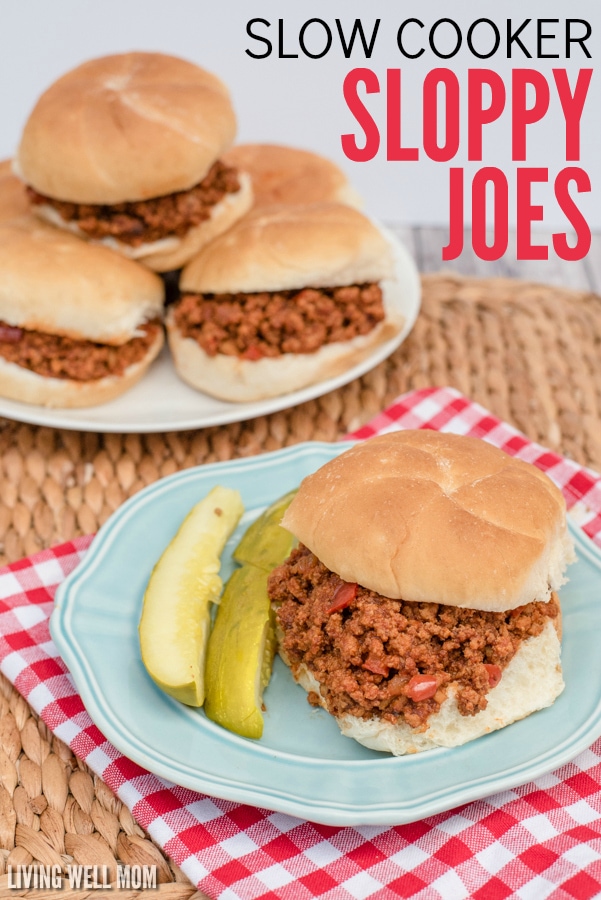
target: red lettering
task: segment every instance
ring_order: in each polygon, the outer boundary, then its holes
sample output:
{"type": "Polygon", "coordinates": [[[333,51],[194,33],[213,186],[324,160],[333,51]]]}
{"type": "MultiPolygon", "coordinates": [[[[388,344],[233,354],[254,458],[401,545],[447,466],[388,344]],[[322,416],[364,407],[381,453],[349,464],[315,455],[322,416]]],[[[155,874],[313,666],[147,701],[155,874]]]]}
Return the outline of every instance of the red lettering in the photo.
{"type": "Polygon", "coordinates": [[[354,134],[343,134],[341,138],[342,148],[346,157],[352,161],[361,162],[369,161],[375,157],[379,149],[380,141],[378,126],[359,97],[357,90],[360,83],[365,85],[366,93],[379,93],[380,88],[377,76],[372,70],[365,68],[357,68],[350,71],[344,80],[343,89],[344,98],[350,111],[363,130],[365,137],[365,143],[363,147],[359,147],[354,134]]]}
{"type": "Polygon", "coordinates": [[[472,187],[472,246],[478,258],[485,260],[497,260],[506,252],[508,244],[508,185],[506,176],[501,170],[495,167],[483,167],[477,171],[474,177],[472,187]],[[494,216],[492,229],[493,235],[492,245],[487,244],[487,187],[490,183],[492,187],[494,216]]]}
{"type": "Polygon", "coordinates": [[[543,118],[548,109],[550,94],[549,87],[545,76],[536,70],[530,69],[514,69],[512,73],[512,160],[517,161],[526,161],[526,132],[527,126],[536,122],[543,118]],[[527,107],[527,88],[529,84],[533,87],[535,93],[534,102],[531,107],[527,107]]]}
{"type": "Polygon", "coordinates": [[[463,186],[463,168],[450,168],[449,208],[449,244],[442,251],[442,259],[446,261],[453,260],[459,257],[463,250],[464,235],[463,186]]]}
{"type": "Polygon", "coordinates": [[[506,92],[503,80],[497,73],[489,69],[468,69],[468,160],[482,161],[482,131],[483,125],[488,124],[499,118],[505,107],[506,92]],[[485,108],[483,104],[483,85],[489,86],[491,93],[491,101],[489,106],[485,108]]]}
{"type": "Polygon", "coordinates": [[[569,181],[575,181],[578,192],[591,192],[591,183],[588,174],[579,167],[567,167],[559,172],[555,182],[555,194],[560,207],[570,222],[576,233],[577,240],[574,247],[568,246],[566,234],[554,233],[552,238],[555,251],[561,259],[575,261],[582,259],[588,254],[591,244],[591,233],[588,224],[574,202],[569,192],[569,181]]]}
{"type": "Polygon", "coordinates": [[[518,168],[517,173],[517,223],[516,233],[517,250],[516,259],[521,260],[548,259],[548,247],[544,245],[536,245],[531,243],[531,226],[533,221],[541,221],[543,217],[543,207],[539,205],[533,205],[531,198],[531,187],[534,182],[548,182],[548,168],[518,168]]]}
{"type": "Polygon", "coordinates": [[[387,160],[392,161],[414,161],[419,159],[419,148],[403,148],[401,134],[401,112],[402,108],[401,69],[387,69],[387,160]]]}
{"type": "Polygon", "coordinates": [[[566,161],[578,161],[580,157],[580,121],[592,74],[592,69],[583,69],[579,71],[575,89],[573,94],[571,93],[566,69],[554,69],[553,73],[566,125],[566,161]]]}
{"type": "Polygon", "coordinates": [[[459,132],[460,96],[459,82],[456,75],[449,69],[443,68],[437,68],[430,71],[425,78],[423,88],[423,144],[424,150],[429,158],[438,162],[445,162],[451,160],[456,154],[459,148],[460,136],[459,132]],[[438,121],[439,117],[438,98],[438,91],[439,85],[444,85],[445,100],[444,111],[444,126],[445,140],[441,147],[438,142],[438,121]]]}

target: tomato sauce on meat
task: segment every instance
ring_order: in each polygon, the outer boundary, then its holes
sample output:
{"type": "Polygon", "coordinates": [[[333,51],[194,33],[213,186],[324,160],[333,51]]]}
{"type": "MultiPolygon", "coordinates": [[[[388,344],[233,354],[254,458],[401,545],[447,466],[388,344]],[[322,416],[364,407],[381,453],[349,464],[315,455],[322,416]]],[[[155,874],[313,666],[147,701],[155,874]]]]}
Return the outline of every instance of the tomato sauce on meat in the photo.
{"type": "MultiPolygon", "coordinates": [[[[338,609],[334,599],[344,583],[301,544],[284,563],[269,575],[268,593],[276,609],[277,621],[283,633],[283,647],[294,672],[303,663],[318,680],[328,710],[337,717],[346,714],[361,718],[378,717],[393,724],[403,721],[416,730],[425,730],[428,717],[440,708],[450,682],[458,683],[457,701],[460,714],[468,717],[486,708],[488,691],[501,680],[503,671],[525,639],[541,634],[548,620],[559,616],[559,604],[554,593],[548,602],[532,602],[511,611],[499,613],[391,599],[358,585],[351,601],[338,609]]],[[[310,702],[316,703],[318,697],[309,695],[310,702]]]]}
{"type": "Polygon", "coordinates": [[[385,318],[381,288],[376,283],[328,288],[309,288],[283,291],[210,295],[185,294],[174,308],[175,322],[183,337],[192,337],[210,357],[218,353],[256,360],[265,357],[276,357],[285,353],[313,353],[326,344],[348,340],[368,333],[385,318]]]}
{"type": "Polygon", "coordinates": [[[60,201],[42,194],[29,187],[28,194],[32,203],[38,205],[52,205],[66,222],[72,222],[91,239],[99,240],[109,236],[134,247],[170,236],[181,237],[190,229],[210,217],[212,207],[228,193],[236,193],[240,188],[237,171],[218,160],[199,184],[188,190],[142,201],[132,201],[109,205],[80,204],[60,201]]]}
{"type": "Polygon", "coordinates": [[[121,376],[128,367],[143,359],[154,342],[161,327],[160,323],[156,321],[139,326],[140,335],[121,345],[108,345],[85,340],[78,340],[39,331],[13,328],[0,321],[0,356],[6,360],[43,376],[83,381],[90,381],[113,375],[121,376]]]}

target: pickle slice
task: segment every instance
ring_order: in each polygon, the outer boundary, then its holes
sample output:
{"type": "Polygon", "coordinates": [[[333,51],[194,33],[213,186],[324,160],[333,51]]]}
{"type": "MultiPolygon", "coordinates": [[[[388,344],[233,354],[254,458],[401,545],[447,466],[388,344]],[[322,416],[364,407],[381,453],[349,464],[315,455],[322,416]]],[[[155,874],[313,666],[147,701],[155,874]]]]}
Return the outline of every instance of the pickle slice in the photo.
{"type": "Polygon", "coordinates": [[[294,539],[292,535],[280,525],[281,520],[297,491],[296,488],[280,498],[265,510],[262,514],[247,530],[233,553],[234,559],[240,563],[249,563],[269,572],[286,559],[290,553],[293,545],[294,539]]]}
{"type": "Polygon", "coordinates": [[[161,689],[183,703],[193,706],[201,706],[204,700],[204,673],[211,604],[218,601],[222,585],[219,575],[221,552],[244,511],[239,491],[217,486],[202,500],[194,506],[155,566],[148,583],[144,597],[139,633],[142,660],[150,676],[161,689]]]}
{"type": "Polygon", "coordinates": [[[209,639],[205,677],[206,683],[205,713],[209,718],[235,733],[248,738],[260,738],[263,731],[262,696],[271,676],[275,646],[275,620],[267,592],[268,574],[289,555],[294,541],[293,536],[280,526],[281,518],[297,491],[293,490],[274,502],[247,530],[233,553],[234,559],[244,565],[233,573],[226,586],[209,639]]]}
{"type": "Polygon", "coordinates": [[[250,738],[260,738],[263,731],[262,694],[270,678],[275,648],[274,620],[267,592],[268,572],[253,565],[246,564],[233,572],[226,585],[209,639],[205,674],[206,688],[205,712],[207,717],[236,734],[250,738]]]}

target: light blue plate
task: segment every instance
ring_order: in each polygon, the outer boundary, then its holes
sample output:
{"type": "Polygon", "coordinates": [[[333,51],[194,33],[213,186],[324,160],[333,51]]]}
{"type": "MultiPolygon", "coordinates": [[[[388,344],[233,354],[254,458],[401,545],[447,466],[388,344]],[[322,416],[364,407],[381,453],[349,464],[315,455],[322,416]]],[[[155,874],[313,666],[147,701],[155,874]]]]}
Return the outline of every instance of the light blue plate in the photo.
{"type": "Polygon", "coordinates": [[[148,487],[125,503],[102,528],[80,567],[59,588],[50,630],[95,723],[122,753],[152,772],[179,785],[217,797],[250,804],[333,825],[398,824],[410,822],[526,782],[560,766],[589,746],[601,733],[601,554],[577,528],[573,529],[579,561],[569,569],[570,580],[561,593],[564,618],[563,661],[566,689],[553,706],[507,728],[455,749],[441,749],[399,759],[369,750],[342,736],[330,715],[309,705],[305,694],[278,659],[266,695],[265,734],[259,743],[240,738],[208,721],[202,711],[184,707],[162,693],[147,675],[140,659],[137,631],[143,593],[152,568],[190,507],[217,483],[241,490],[247,512],[225,551],[222,572],[226,579],[232,570],[231,553],[243,530],[269,503],[298,484],[300,479],[351,445],[309,443],[253,458],[214,464],[180,472],[148,487]]]}

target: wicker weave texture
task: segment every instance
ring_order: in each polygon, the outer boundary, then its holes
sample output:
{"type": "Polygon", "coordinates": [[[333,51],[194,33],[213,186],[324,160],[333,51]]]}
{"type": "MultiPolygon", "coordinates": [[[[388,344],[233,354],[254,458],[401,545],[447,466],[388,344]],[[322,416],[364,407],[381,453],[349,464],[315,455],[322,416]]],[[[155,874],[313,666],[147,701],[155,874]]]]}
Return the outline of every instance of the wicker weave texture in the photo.
{"type": "Polygon", "coordinates": [[[451,385],[526,433],[528,437],[590,466],[601,469],[601,298],[590,294],[506,279],[475,280],[453,275],[424,276],[422,310],[411,336],[390,358],[362,378],[334,392],[300,406],[246,422],[188,432],[142,435],[99,434],[64,431],[0,420],[0,561],[11,561],[80,534],[94,532],[125,499],[149,483],[185,467],[264,452],[309,439],[333,441],[369,420],[402,392],[428,386],[451,385]]]}

